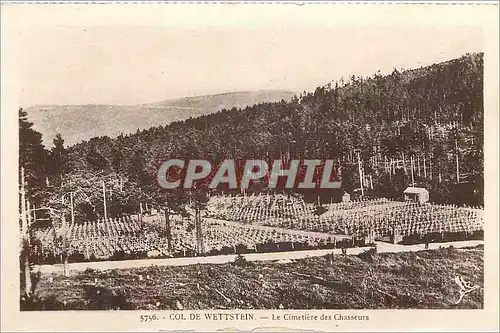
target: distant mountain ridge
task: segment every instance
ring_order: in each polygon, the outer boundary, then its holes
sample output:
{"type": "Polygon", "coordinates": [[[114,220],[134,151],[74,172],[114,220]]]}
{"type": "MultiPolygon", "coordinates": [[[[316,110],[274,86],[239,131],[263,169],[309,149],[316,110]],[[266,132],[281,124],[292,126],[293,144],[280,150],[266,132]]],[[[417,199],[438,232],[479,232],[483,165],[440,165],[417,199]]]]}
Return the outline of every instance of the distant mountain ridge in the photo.
{"type": "Polygon", "coordinates": [[[107,135],[113,137],[123,134],[133,133],[140,130],[169,123],[216,112],[221,109],[242,108],[264,102],[288,101],[297,94],[291,91],[277,90],[260,90],[256,91],[246,91],[197,96],[173,99],[159,102],[135,105],[100,105],[96,104],[78,105],[36,105],[25,109],[28,114],[28,119],[34,123],[34,128],[42,133],[44,146],[50,147],[56,134],[61,134],[66,146],[95,137],[107,135]]]}

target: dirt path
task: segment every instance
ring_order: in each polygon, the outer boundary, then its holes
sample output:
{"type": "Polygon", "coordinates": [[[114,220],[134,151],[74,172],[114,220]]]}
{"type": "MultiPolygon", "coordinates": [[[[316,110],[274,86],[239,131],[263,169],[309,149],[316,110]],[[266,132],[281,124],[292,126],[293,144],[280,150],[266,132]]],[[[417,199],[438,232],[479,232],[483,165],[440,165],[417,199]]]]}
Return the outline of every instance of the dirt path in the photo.
{"type": "MultiPolygon", "coordinates": [[[[236,255],[216,255],[218,256],[196,257],[170,258],[166,259],[149,259],[118,261],[89,262],[81,263],[73,263],[69,264],[69,268],[70,272],[74,272],[83,271],[88,268],[101,270],[116,269],[127,269],[151,266],[183,266],[197,264],[221,264],[234,261],[236,255]]],[[[327,249],[323,250],[311,250],[269,253],[259,253],[245,254],[244,257],[250,261],[274,261],[283,262],[310,257],[322,256],[331,253],[340,254],[342,249],[327,249]]],[[[378,253],[388,253],[413,252],[425,250],[425,244],[407,245],[397,245],[380,242],[376,242],[378,253]]],[[[457,241],[459,242],[433,243],[429,243],[429,250],[434,249],[453,246],[456,248],[471,247],[484,244],[484,241],[457,241]]],[[[39,271],[43,274],[59,273],[63,273],[63,264],[57,264],[55,265],[47,265],[35,266],[35,271],[39,271]]],[[[347,255],[356,255],[368,250],[371,247],[360,247],[358,248],[347,248],[347,255]]]]}

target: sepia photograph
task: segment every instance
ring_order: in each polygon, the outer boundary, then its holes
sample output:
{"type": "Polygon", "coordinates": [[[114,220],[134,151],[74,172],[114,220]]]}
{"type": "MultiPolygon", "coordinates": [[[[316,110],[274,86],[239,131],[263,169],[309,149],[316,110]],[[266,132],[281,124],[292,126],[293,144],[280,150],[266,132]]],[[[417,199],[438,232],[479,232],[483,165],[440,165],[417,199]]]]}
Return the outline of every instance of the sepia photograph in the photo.
{"type": "MultiPolygon", "coordinates": [[[[488,239],[497,243],[488,250],[498,253],[498,200],[485,202],[486,193],[497,192],[498,169],[486,169],[485,158],[498,158],[498,150],[487,148],[487,133],[498,140],[498,65],[486,67],[498,60],[498,40],[492,42],[489,21],[498,24],[498,17],[476,6],[476,17],[461,8],[394,5],[393,21],[384,21],[389,12],[369,11],[378,5],[273,5],[213,6],[205,5],[152,6],[102,5],[103,9],[74,6],[62,8],[57,19],[58,6],[23,6],[2,4],[2,18],[7,18],[11,33],[3,33],[2,56],[2,97],[8,81],[12,94],[8,110],[2,103],[2,149],[6,140],[19,148],[7,157],[2,151],[2,180],[9,178],[17,192],[8,191],[8,201],[17,216],[2,212],[2,234],[11,233],[9,245],[2,244],[2,261],[8,256],[18,268],[9,272],[8,287],[21,318],[32,313],[106,313],[136,315],[136,325],[215,322],[247,322],[257,328],[261,318],[289,328],[294,322],[308,322],[311,330],[317,321],[333,323],[330,332],[344,322],[369,323],[373,310],[493,310],[498,306],[498,293],[487,292],[487,275],[498,283],[498,261],[485,261],[488,239]],[[103,19],[117,6],[116,18],[103,19]],[[414,10],[416,14],[405,22],[404,16],[414,10]],[[157,8],[156,19],[146,20],[157,8]],[[12,120],[6,129],[5,116],[12,120]]],[[[7,205],[5,189],[2,185],[2,206],[7,205]]],[[[483,4],[498,11],[498,3],[483,4]]],[[[6,282],[2,264],[2,292],[6,282]]]]}

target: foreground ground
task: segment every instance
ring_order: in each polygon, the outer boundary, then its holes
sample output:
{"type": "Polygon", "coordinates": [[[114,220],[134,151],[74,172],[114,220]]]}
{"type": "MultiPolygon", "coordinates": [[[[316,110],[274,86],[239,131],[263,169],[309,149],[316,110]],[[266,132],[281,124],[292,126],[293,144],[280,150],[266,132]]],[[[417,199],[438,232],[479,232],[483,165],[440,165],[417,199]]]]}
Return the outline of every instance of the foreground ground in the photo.
{"type": "Polygon", "coordinates": [[[90,269],[65,277],[58,274],[42,274],[36,286],[36,296],[34,301],[21,303],[22,309],[68,309],[186,309],[322,309],[439,308],[483,308],[483,246],[461,249],[451,248],[402,253],[377,253],[368,252],[358,255],[333,255],[276,262],[250,262],[242,258],[231,263],[219,264],[200,264],[185,266],[146,267],[133,269],[97,271],[90,269]],[[454,280],[458,276],[479,287],[465,296],[458,305],[460,287],[454,280]]]}

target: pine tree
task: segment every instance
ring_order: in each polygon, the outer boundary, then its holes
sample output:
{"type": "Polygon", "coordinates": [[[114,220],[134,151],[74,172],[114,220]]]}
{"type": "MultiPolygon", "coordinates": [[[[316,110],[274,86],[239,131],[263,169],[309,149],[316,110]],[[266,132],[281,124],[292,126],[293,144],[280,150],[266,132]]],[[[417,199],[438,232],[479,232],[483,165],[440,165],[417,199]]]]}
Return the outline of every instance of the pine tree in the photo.
{"type": "Polygon", "coordinates": [[[108,162],[107,160],[99,150],[96,144],[95,143],[91,143],[89,150],[87,152],[86,156],[86,160],[93,171],[99,171],[103,170],[108,166],[108,162]]]}
{"type": "Polygon", "coordinates": [[[54,146],[50,153],[49,166],[50,172],[54,181],[59,184],[65,174],[69,171],[67,166],[68,162],[68,154],[64,146],[64,141],[59,133],[53,140],[54,146]]]}
{"type": "Polygon", "coordinates": [[[31,197],[32,202],[39,203],[42,199],[39,194],[44,190],[45,184],[47,152],[42,143],[42,134],[33,129],[32,130],[33,123],[27,120],[27,113],[20,107],[19,112],[19,166],[24,168],[25,172],[26,188],[26,193],[28,197],[31,197]]]}

